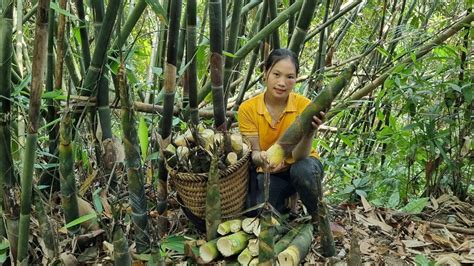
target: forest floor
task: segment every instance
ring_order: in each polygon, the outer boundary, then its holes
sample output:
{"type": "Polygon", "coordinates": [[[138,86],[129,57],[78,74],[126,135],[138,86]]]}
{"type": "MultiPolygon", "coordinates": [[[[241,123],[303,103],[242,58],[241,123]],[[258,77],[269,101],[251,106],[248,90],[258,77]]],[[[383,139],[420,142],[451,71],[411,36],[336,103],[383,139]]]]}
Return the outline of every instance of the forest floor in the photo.
{"type": "MultiPolygon", "coordinates": [[[[424,266],[435,265],[474,265],[474,207],[472,203],[462,202],[454,196],[445,194],[435,199],[433,198],[412,205],[410,210],[418,214],[412,214],[373,206],[363,198],[359,204],[344,204],[329,206],[332,224],[331,226],[336,245],[336,256],[326,259],[321,255],[319,237],[315,232],[310,250],[302,263],[310,265],[420,265],[424,266]]],[[[75,238],[68,237],[65,229],[59,230],[61,240],[59,245],[60,261],[65,265],[113,265],[113,245],[111,239],[111,226],[106,226],[107,229],[95,229],[75,238]]],[[[185,248],[187,243],[205,239],[205,235],[198,232],[172,198],[168,214],[169,230],[160,243],[167,263],[182,265],[192,265],[199,262],[199,258],[190,256],[191,252],[185,248]]],[[[51,260],[46,259],[47,254],[43,253],[44,245],[41,235],[41,230],[36,222],[33,222],[33,237],[31,241],[37,243],[34,254],[30,254],[30,262],[35,261],[41,264],[52,264],[51,260]]],[[[153,210],[150,214],[150,230],[152,237],[157,238],[158,217],[153,210]]],[[[300,215],[289,223],[292,225],[309,221],[302,216],[304,212],[299,203],[296,209],[300,215]]],[[[134,255],[134,265],[153,265],[145,262],[150,256],[134,255]]],[[[236,263],[235,256],[228,259],[217,259],[214,264],[223,265],[236,263]]],[[[128,232],[132,229],[129,220],[123,228],[128,232]]],[[[103,212],[109,212],[106,206],[103,212]]],[[[62,219],[59,215],[58,222],[62,219]]]]}
{"type": "MultiPolygon", "coordinates": [[[[436,199],[434,198],[419,201],[411,206],[411,210],[418,214],[412,214],[389,209],[373,207],[363,198],[360,204],[343,204],[336,206],[330,206],[333,233],[336,245],[336,255],[331,258],[324,258],[320,252],[319,236],[315,234],[310,251],[304,260],[304,264],[317,265],[413,265],[474,265],[474,207],[472,203],[462,202],[454,196],[444,194],[436,199]],[[422,210],[416,211],[420,206],[422,210]]],[[[222,260],[217,263],[223,265],[231,262],[222,260]]],[[[184,227],[188,221],[184,221],[184,227]]],[[[302,213],[301,207],[298,212],[302,213]]],[[[177,255],[176,260],[181,256],[177,255]]]]}

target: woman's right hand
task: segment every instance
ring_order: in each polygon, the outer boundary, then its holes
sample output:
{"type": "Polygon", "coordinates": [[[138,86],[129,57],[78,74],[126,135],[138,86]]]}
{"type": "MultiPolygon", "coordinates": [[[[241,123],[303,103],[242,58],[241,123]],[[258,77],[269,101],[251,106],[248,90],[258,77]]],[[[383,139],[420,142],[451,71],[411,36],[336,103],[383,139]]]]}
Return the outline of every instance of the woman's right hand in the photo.
{"type": "Polygon", "coordinates": [[[261,151],[260,154],[260,159],[262,163],[264,170],[269,172],[270,173],[276,173],[280,172],[288,167],[288,164],[284,161],[277,165],[271,165],[268,160],[267,153],[266,151],[261,151]]]}

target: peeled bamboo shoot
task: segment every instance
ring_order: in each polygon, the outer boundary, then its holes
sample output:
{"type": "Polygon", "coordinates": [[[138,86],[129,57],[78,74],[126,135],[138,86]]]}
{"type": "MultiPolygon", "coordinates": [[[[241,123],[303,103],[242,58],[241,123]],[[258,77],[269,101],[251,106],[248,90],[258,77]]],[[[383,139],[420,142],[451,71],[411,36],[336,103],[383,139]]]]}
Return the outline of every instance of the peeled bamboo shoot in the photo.
{"type": "Polygon", "coordinates": [[[226,159],[226,164],[229,166],[237,163],[238,159],[238,157],[236,153],[235,152],[231,152],[227,154],[226,159]]]}

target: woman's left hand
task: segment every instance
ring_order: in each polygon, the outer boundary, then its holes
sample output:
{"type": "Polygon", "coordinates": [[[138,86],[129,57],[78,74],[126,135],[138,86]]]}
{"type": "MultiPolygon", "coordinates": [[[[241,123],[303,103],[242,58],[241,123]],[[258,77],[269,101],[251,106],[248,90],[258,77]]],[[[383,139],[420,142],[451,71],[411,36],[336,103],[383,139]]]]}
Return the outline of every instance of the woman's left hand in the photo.
{"type": "Polygon", "coordinates": [[[313,116],[312,123],[313,130],[316,131],[319,127],[324,122],[325,118],[325,113],[321,111],[318,115],[313,116]]]}

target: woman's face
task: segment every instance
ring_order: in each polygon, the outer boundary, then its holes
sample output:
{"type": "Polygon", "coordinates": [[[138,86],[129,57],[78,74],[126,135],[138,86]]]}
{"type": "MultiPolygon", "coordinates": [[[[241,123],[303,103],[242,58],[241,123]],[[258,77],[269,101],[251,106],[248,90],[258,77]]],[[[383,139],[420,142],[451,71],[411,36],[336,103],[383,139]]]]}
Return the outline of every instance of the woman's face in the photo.
{"type": "Polygon", "coordinates": [[[269,96],[275,99],[279,99],[286,100],[290,93],[293,89],[296,82],[296,77],[297,77],[295,65],[290,58],[286,58],[277,62],[270,70],[265,73],[267,90],[268,96],[269,96]]]}

